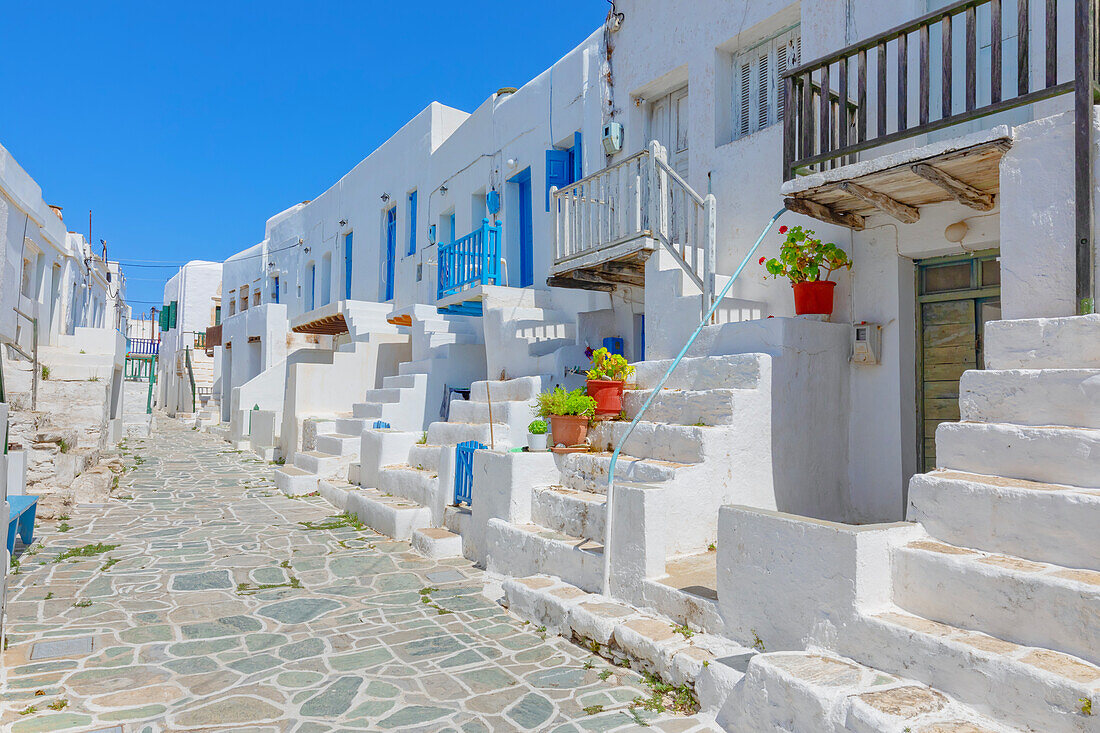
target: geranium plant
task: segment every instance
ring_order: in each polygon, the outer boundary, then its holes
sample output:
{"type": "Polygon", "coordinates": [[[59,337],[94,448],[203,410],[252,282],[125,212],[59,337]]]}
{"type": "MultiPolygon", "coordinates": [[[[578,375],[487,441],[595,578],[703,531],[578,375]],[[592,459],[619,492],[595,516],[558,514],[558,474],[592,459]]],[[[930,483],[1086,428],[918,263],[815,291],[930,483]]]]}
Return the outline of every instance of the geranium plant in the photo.
{"type": "Polygon", "coordinates": [[[635,368],[629,364],[623,355],[611,354],[607,348],[601,347],[591,353],[592,368],[587,371],[587,380],[602,380],[623,381],[635,372],[635,368]]]}
{"type": "Polygon", "coordinates": [[[798,226],[789,227],[783,226],[778,231],[785,236],[778,258],[768,259],[762,256],[759,261],[772,277],[786,277],[794,284],[805,282],[830,281],[833,271],[852,267],[852,261],[847,254],[834,243],[823,243],[821,239],[817,238],[814,231],[798,226]]]}

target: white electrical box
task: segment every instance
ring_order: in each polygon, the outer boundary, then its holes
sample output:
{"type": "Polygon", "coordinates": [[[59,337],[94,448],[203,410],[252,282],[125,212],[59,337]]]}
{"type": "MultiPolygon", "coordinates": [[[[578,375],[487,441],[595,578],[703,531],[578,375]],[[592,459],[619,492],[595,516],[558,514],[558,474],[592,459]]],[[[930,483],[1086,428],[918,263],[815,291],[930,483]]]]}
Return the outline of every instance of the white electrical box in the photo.
{"type": "Polygon", "coordinates": [[[853,325],[852,336],[852,363],[866,365],[876,365],[880,363],[881,355],[881,337],[882,325],[875,323],[862,322],[853,325]]]}
{"type": "Polygon", "coordinates": [[[624,134],[623,125],[617,122],[610,122],[603,127],[602,134],[602,141],[605,152],[609,155],[613,155],[622,151],[624,142],[624,134]]]}

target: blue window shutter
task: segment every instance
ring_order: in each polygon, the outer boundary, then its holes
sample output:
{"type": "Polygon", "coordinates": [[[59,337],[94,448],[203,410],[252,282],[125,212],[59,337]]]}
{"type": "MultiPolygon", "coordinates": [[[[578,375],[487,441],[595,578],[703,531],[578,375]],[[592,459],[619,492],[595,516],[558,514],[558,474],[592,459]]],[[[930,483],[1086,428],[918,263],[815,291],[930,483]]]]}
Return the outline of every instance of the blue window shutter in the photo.
{"type": "Polygon", "coordinates": [[[280,286],[280,280],[278,276],[274,276],[274,291],[273,295],[275,304],[279,304],[280,300],[279,288],[280,286]]]}
{"type": "Polygon", "coordinates": [[[580,180],[584,177],[583,172],[583,158],[582,133],[578,131],[574,133],[573,162],[573,177],[570,183],[575,182],[580,180]]]}
{"type": "Polygon", "coordinates": [[[551,187],[563,188],[573,181],[573,166],[570,162],[570,151],[566,150],[548,149],[546,153],[546,211],[550,211],[550,191],[551,187]]]}
{"type": "Polygon", "coordinates": [[[351,300],[353,265],[353,232],[348,232],[345,236],[344,241],[345,271],[344,275],[345,291],[345,300],[351,300]]]}
{"type": "Polygon", "coordinates": [[[409,194],[409,241],[407,254],[411,255],[416,253],[417,220],[417,192],[414,191],[409,194]]]}

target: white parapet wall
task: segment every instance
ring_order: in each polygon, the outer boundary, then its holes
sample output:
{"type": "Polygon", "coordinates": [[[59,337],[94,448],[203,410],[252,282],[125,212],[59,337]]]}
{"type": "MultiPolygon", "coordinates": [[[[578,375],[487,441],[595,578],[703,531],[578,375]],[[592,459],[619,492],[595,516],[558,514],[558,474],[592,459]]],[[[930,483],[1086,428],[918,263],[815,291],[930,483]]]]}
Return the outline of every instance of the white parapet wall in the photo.
{"type": "Polygon", "coordinates": [[[849,525],[740,506],[726,506],[720,511],[717,569],[719,608],[729,636],[750,646],[759,642],[769,651],[805,649],[808,645],[833,646],[838,635],[857,620],[858,611],[885,607],[890,602],[891,586],[890,550],[923,535],[918,525],[904,523],[849,525]]]}

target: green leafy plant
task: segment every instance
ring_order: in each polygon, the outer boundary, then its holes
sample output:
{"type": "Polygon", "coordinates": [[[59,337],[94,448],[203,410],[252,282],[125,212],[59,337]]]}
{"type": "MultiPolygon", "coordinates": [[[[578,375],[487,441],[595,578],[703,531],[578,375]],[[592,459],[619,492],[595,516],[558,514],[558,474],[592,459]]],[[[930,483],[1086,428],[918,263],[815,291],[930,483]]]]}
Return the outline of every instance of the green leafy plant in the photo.
{"type": "Polygon", "coordinates": [[[58,443],[60,453],[66,454],[72,449],[72,445],[69,441],[64,438],[61,438],[58,443]]]}
{"type": "Polygon", "coordinates": [[[622,355],[612,354],[604,346],[591,353],[592,367],[587,373],[587,379],[592,380],[601,380],[623,381],[628,377],[634,374],[635,370],[622,355]]]}
{"type": "Polygon", "coordinates": [[[96,544],[91,544],[76,548],[71,548],[59,554],[53,562],[58,563],[70,558],[91,557],[109,552],[119,547],[119,544],[106,544],[98,543],[96,544]]]}
{"type": "Polygon", "coordinates": [[[422,445],[426,445],[428,440],[428,436],[427,431],[423,431],[421,436],[417,443],[417,444],[422,445]]]}
{"type": "Polygon", "coordinates": [[[597,677],[602,681],[606,681],[613,674],[610,669],[606,669],[598,673],[597,677]]]}
{"type": "Polygon", "coordinates": [[[92,601],[88,599],[83,599],[73,604],[73,607],[80,608],[86,608],[92,606],[92,601]]]}
{"type": "Polygon", "coordinates": [[[531,422],[528,427],[529,433],[533,435],[545,435],[548,431],[548,426],[547,421],[540,419],[531,422]]]}
{"type": "Polygon", "coordinates": [[[41,365],[41,378],[44,380],[48,380],[50,377],[51,371],[49,367],[45,365],[41,365]]]}
{"type": "Polygon", "coordinates": [[[68,701],[63,698],[57,700],[54,702],[47,705],[49,709],[57,711],[63,710],[68,705],[68,701]]]}
{"type": "Polygon", "coordinates": [[[583,710],[587,715],[594,715],[600,713],[604,711],[604,705],[597,704],[584,707],[583,710]]]}
{"type": "Polygon", "coordinates": [[[1079,701],[1081,704],[1081,713],[1086,716],[1092,716],[1092,702],[1091,698],[1080,698],[1079,701]]]}
{"type": "Polygon", "coordinates": [[[815,232],[798,226],[788,228],[784,226],[778,231],[786,237],[780,248],[779,257],[770,259],[761,256],[759,261],[772,277],[787,277],[793,284],[804,282],[829,281],[833,272],[840,269],[851,268],[853,263],[847,254],[834,243],[824,243],[814,236],[815,232]]]}
{"type": "Polygon", "coordinates": [[[536,402],[537,414],[542,418],[553,416],[583,416],[591,418],[595,415],[596,403],[595,399],[588,397],[582,389],[578,389],[568,392],[557,386],[552,392],[546,392],[539,395],[536,402]]]}
{"type": "Polygon", "coordinates": [[[696,633],[685,624],[677,625],[670,625],[673,632],[682,635],[685,639],[689,639],[696,633]]]}

